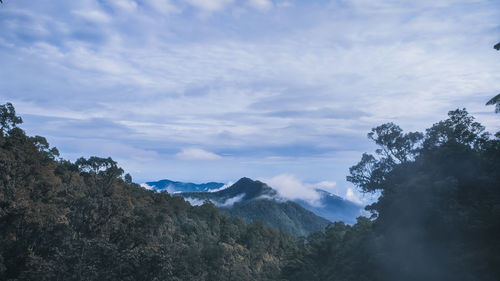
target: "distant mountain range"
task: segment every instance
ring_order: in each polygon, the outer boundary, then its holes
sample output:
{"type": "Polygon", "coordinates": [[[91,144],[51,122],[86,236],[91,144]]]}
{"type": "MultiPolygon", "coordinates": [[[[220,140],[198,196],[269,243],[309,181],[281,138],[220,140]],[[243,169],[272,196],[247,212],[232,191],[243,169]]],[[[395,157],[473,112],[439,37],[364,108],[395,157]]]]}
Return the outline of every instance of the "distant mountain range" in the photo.
{"type": "Polygon", "coordinates": [[[353,224],[356,222],[356,218],[361,215],[364,208],[360,205],[348,200],[328,192],[320,189],[315,189],[320,195],[320,200],[315,204],[311,204],[310,202],[302,200],[295,200],[296,204],[297,203],[306,209],[318,215],[331,221],[342,221],[349,224],[353,224]]]}
{"type": "Polygon", "coordinates": [[[228,188],[215,192],[188,192],[179,194],[187,200],[191,202],[198,203],[209,200],[219,207],[222,212],[230,216],[238,217],[248,222],[259,221],[263,221],[274,227],[288,232],[295,236],[305,236],[312,232],[323,230],[331,221],[318,216],[292,201],[279,200],[276,191],[260,181],[254,181],[248,178],[243,178],[228,188]]]}
{"type": "Polygon", "coordinates": [[[189,183],[168,180],[168,179],[157,181],[151,182],[147,182],[142,186],[156,191],[166,191],[172,194],[184,192],[207,192],[211,191],[216,190],[224,186],[224,183],[210,182],[201,184],[189,183]]]}
{"type": "Polygon", "coordinates": [[[288,201],[279,196],[278,192],[264,183],[247,178],[243,178],[231,186],[214,182],[199,184],[189,183],[167,180],[146,183],[145,187],[157,191],[165,191],[183,197],[193,205],[199,205],[208,199],[228,215],[238,217],[246,221],[256,221],[261,220],[273,226],[291,233],[296,236],[301,236],[316,231],[322,230],[331,221],[343,221],[347,223],[354,223],[357,217],[361,214],[362,206],[320,189],[315,190],[320,194],[320,200],[313,203],[303,200],[288,201]]]}

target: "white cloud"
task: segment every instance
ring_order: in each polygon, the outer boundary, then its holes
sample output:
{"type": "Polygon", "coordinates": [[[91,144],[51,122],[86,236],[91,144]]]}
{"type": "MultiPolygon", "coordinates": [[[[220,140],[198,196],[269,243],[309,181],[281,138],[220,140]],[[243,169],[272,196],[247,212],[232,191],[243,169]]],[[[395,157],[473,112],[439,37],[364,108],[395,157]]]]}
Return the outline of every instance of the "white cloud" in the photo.
{"type": "Polygon", "coordinates": [[[180,8],[175,5],[169,0],[146,0],[146,4],[147,2],[153,9],[161,14],[166,15],[174,13],[178,13],[180,12],[180,8]]]}
{"type": "Polygon", "coordinates": [[[115,7],[123,11],[130,13],[136,11],[136,10],[138,6],[136,2],[132,0],[114,0],[109,2],[115,7]]]}
{"type": "Polygon", "coordinates": [[[320,189],[323,189],[328,191],[333,190],[336,186],[336,182],[332,181],[322,181],[315,184],[313,185],[316,187],[320,189]]]}
{"type": "Polygon", "coordinates": [[[234,182],[229,182],[227,183],[221,187],[216,189],[212,189],[207,192],[210,192],[211,193],[220,191],[226,189],[234,184],[234,182]]]}
{"type": "Polygon", "coordinates": [[[236,203],[241,201],[242,199],[246,194],[243,193],[243,194],[238,195],[232,198],[229,198],[222,203],[220,203],[214,202],[214,204],[220,207],[230,207],[236,203]]]}
{"type": "Polygon", "coordinates": [[[277,7],[282,8],[287,8],[292,7],[295,5],[292,2],[288,1],[280,1],[282,2],[278,2],[276,5],[277,7]]]}
{"type": "Polygon", "coordinates": [[[152,190],[153,188],[153,186],[151,186],[145,183],[141,183],[143,184],[140,184],[140,186],[148,190],[152,190]]]}
{"type": "Polygon", "coordinates": [[[351,188],[347,188],[345,196],[346,199],[355,203],[359,204],[363,204],[363,202],[360,198],[360,194],[356,192],[351,188]]]}
{"type": "Polygon", "coordinates": [[[295,200],[300,199],[306,201],[312,205],[319,205],[320,203],[321,196],[315,189],[312,185],[308,185],[303,183],[292,174],[283,174],[270,178],[260,180],[265,183],[278,192],[279,196],[289,200],[295,200]]]}
{"type": "Polygon", "coordinates": [[[208,12],[213,12],[222,10],[235,1],[233,0],[185,0],[186,2],[195,7],[208,12]]]}
{"type": "Polygon", "coordinates": [[[273,5],[272,1],[268,0],[248,0],[248,4],[254,8],[264,11],[269,10],[273,7],[273,5]]]}
{"type": "Polygon", "coordinates": [[[222,157],[214,153],[198,148],[186,148],[176,154],[176,157],[182,160],[217,160],[222,158],[222,157]]]}
{"type": "Polygon", "coordinates": [[[192,206],[198,206],[203,205],[204,201],[205,200],[197,199],[198,198],[185,197],[184,199],[189,202],[192,206]]]}
{"type": "MultiPolygon", "coordinates": [[[[13,101],[20,113],[36,115],[26,118],[25,126],[31,126],[29,133],[66,140],[61,152],[65,155],[92,155],[101,147],[94,134],[78,134],[80,141],[92,145],[75,147],[75,130],[54,129],[66,124],[67,129],[77,119],[99,118],[123,125],[130,131],[125,134],[103,133],[98,138],[112,144],[131,142],[135,152],[120,147],[115,153],[128,160],[129,166],[155,177],[151,171],[164,172],[159,168],[168,165],[179,173],[191,173],[190,166],[197,165],[200,177],[208,178],[217,173],[224,179],[253,175],[273,176],[288,171],[304,178],[333,178],[339,182],[339,194],[345,194],[345,175],[370,143],[364,137],[372,126],[395,120],[406,130],[420,130],[445,117],[446,111],[460,106],[482,114],[477,118],[492,131],[498,130],[497,116],[483,104],[500,85],[498,63],[499,53],[492,49],[498,24],[499,6],[490,1],[417,0],[408,5],[400,1],[378,1],[356,0],[354,5],[338,5],[339,1],[323,2],[274,0],[274,6],[289,6],[261,14],[248,7],[250,2],[257,7],[269,7],[269,0],[229,0],[164,0],[70,1],[54,0],[23,5],[21,1],[11,1],[0,10],[0,45],[6,50],[0,53],[1,100],[13,101]],[[186,146],[203,147],[211,151],[229,151],[232,156],[228,161],[197,163],[173,160],[168,156],[186,146]],[[327,108],[362,109],[368,115],[332,117],[327,108]],[[219,12],[220,16],[202,20],[187,8],[188,4],[206,12],[219,12]],[[349,151],[356,155],[345,159],[332,159],[336,151],[349,151]],[[136,160],[146,151],[158,151],[158,155],[151,154],[141,164],[136,160]],[[314,122],[299,111],[320,113],[314,122]],[[289,161],[270,159],[272,155],[288,157],[289,161]],[[97,28],[80,19],[98,23],[97,28]],[[275,114],[277,110],[297,114],[275,114]],[[236,15],[237,7],[247,11],[236,15]],[[445,6],[447,12],[434,8],[445,6]]],[[[206,152],[202,158],[221,158],[206,152]]],[[[193,158],[190,151],[178,155],[193,158]]]]}
{"type": "Polygon", "coordinates": [[[106,13],[102,11],[98,10],[77,10],[72,12],[74,14],[90,22],[104,24],[104,23],[108,23],[111,21],[111,17],[106,13]]]}

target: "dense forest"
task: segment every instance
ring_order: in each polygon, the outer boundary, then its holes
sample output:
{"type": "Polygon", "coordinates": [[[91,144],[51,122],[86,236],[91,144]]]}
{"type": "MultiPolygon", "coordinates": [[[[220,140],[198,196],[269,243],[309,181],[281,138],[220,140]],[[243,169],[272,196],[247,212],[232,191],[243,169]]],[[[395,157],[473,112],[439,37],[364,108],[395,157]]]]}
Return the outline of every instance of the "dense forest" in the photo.
{"type": "Polygon", "coordinates": [[[0,107],[0,280],[277,280],[287,255],[294,251],[295,244],[291,236],[268,227],[262,223],[246,224],[239,220],[224,216],[210,202],[198,207],[192,207],[180,197],[172,197],[167,193],[158,193],[144,189],[133,183],[129,174],[123,176],[123,171],[113,159],[93,157],[79,160],[74,163],[59,159],[57,150],[51,147],[43,137],[29,137],[18,126],[22,121],[10,103],[0,107]]]}
{"type": "Polygon", "coordinates": [[[359,218],[357,224],[351,227],[340,223],[335,223],[326,228],[326,232],[312,234],[301,245],[298,255],[289,260],[283,272],[287,280],[493,280],[500,280],[500,165],[500,131],[493,139],[478,122],[463,109],[448,112],[449,118],[434,125],[423,133],[416,132],[404,133],[401,128],[391,122],[372,129],[368,135],[379,147],[374,154],[363,154],[360,162],[351,168],[347,180],[355,184],[365,192],[381,192],[378,201],[366,208],[373,213],[371,219],[359,218]]]}
{"type": "Polygon", "coordinates": [[[463,109],[449,112],[449,118],[435,124],[424,133],[415,132],[405,133],[397,125],[390,123],[374,128],[367,136],[380,147],[374,154],[363,154],[360,162],[351,168],[348,180],[365,192],[380,192],[379,200],[366,208],[373,214],[371,218],[360,217],[353,226],[339,222],[331,223],[325,230],[298,239],[260,223],[248,224],[238,219],[225,216],[210,202],[193,207],[182,198],[143,189],[110,158],[81,158],[74,163],[59,158],[57,149],[51,148],[46,139],[39,136],[29,136],[18,126],[23,122],[10,103],[0,105],[0,280],[392,280],[498,280],[500,276],[500,159],[500,132],[493,137],[463,109]]]}

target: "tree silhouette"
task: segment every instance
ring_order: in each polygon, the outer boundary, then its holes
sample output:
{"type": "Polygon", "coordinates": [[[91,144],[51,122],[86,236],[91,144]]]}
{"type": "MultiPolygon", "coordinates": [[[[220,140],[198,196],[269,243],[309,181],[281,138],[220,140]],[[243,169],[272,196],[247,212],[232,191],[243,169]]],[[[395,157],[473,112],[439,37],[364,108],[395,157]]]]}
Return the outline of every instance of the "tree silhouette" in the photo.
{"type": "Polygon", "coordinates": [[[5,105],[0,105],[0,132],[5,133],[18,126],[16,125],[21,124],[23,123],[23,122],[22,118],[16,115],[15,109],[14,108],[12,104],[8,102],[9,103],[3,104],[5,105]]]}
{"type": "MultiPolygon", "coordinates": [[[[497,94],[496,96],[489,100],[486,104],[487,105],[495,105],[495,113],[500,113],[500,94],[497,94]]],[[[498,42],[498,43],[494,45],[494,49],[499,50],[500,50],[500,42],[498,42]]]]}

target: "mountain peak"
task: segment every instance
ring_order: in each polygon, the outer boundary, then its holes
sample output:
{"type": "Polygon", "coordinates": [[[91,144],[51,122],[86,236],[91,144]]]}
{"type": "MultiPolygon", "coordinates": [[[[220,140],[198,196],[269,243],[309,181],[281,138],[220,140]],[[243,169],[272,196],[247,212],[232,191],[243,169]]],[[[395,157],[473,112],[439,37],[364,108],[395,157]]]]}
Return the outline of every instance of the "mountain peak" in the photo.
{"type": "Polygon", "coordinates": [[[242,194],[246,195],[242,198],[245,200],[249,200],[263,196],[273,196],[278,193],[273,189],[262,182],[253,180],[247,177],[243,177],[234,184],[228,188],[214,193],[224,198],[230,198],[242,194]]]}

